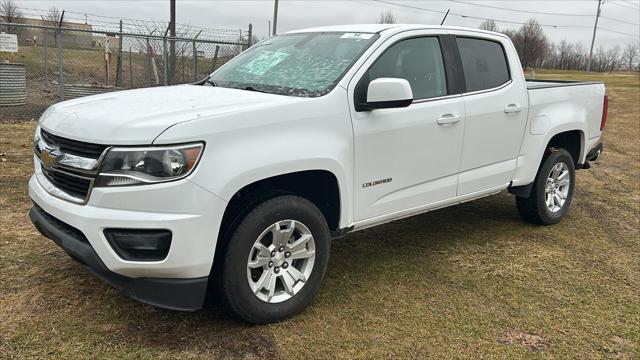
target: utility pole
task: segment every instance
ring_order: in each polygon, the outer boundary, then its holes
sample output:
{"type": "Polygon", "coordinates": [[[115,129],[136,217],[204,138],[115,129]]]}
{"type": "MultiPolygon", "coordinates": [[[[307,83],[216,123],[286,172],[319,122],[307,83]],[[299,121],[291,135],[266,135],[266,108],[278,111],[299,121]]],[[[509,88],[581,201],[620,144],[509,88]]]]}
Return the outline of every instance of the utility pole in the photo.
{"type": "Polygon", "coordinates": [[[593,50],[595,39],[597,28],[598,20],[601,12],[601,8],[602,0],[598,0],[598,5],[596,17],[594,26],[592,39],[591,43],[589,56],[588,60],[587,71],[591,71],[591,67],[593,50]]]}
{"type": "Polygon", "coordinates": [[[169,33],[171,38],[170,42],[169,57],[169,62],[168,67],[169,71],[169,75],[172,80],[174,76],[175,64],[175,42],[174,38],[176,37],[176,0],[170,0],[170,14],[169,33]]]}
{"type": "Polygon", "coordinates": [[[278,0],[274,0],[274,4],[273,23],[273,31],[271,35],[276,35],[277,29],[277,25],[278,7],[278,0]]]}
{"type": "Polygon", "coordinates": [[[267,37],[271,36],[271,21],[269,20],[267,20],[268,24],[268,33],[267,37]]]}

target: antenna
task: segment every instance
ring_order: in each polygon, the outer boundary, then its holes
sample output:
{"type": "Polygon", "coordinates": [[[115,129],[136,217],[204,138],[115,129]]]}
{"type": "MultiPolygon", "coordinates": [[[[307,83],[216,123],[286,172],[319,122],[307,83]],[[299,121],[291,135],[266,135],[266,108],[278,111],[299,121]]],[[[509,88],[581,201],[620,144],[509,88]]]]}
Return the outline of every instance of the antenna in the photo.
{"type": "Polygon", "coordinates": [[[448,9],[443,18],[440,25],[443,25],[450,11],[450,9],[448,9]]]}

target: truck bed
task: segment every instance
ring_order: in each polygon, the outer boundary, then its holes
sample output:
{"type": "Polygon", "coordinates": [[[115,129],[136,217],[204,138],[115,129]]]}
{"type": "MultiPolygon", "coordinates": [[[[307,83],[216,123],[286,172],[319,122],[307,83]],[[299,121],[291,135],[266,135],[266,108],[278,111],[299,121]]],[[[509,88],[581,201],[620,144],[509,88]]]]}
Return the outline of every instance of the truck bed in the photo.
{"type": "Polygon", "coordinates": [[[545,133],[549,127],[570,123],[572,128],[582,131],[585,151],[583,155],[590,151],[598,143],[601,132],[601,123],[603,111],[605,88],[603,82],[586,81],[539,80],[527,80],[526,85],[528,90],[529,102],[530,133],[535,135],[545,133]]]}
{"type": "Polygon", "coordinates": [[[584,81],[562,80],[546,80],[526,79],[526,85],[528,90],[542,89],[559,87],[574,86],[589,85],[598,84],[602,84],[602,82],[592,81],[584,81]]]}

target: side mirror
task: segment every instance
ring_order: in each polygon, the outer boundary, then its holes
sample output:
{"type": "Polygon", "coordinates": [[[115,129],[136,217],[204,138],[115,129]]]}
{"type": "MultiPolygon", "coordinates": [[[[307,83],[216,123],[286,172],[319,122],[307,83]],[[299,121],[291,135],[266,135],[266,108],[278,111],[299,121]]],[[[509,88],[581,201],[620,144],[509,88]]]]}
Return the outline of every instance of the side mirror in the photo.
{"type": "Polygon", "coordinates": [[[409,106],[413,100],[413,95],[411,87],[409,83],[406,79],[396,78],[379,78],[370,82],[368,86],[366,103],[362,105],[363,110],[368,110],[390,108],[399,108],[409,106]]]}

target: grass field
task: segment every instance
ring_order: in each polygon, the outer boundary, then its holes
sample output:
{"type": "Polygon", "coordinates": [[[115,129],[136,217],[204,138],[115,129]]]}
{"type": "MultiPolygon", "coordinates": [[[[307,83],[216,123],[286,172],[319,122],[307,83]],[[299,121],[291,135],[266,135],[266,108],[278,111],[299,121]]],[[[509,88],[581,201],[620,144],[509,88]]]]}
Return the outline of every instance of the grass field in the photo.
{"type": "Polygon", "coordinates": [[[609,122],[604,136],[605,152],[591,169],[577,172],[578,183],[571,211],[562,223],[548,227],[531,226],[519,220],[512,196],[502,194],[351,234],[333,245],[328,275],[317,299],[305,313],[281,323],[267,326],[248,326],[230,319],[222,310],[215,308],[192,313],[171,312],[135,302],[99,281],[52,243],[38,234],[28,220],[27,180],[31,172],[31,141],[35,123],[0,121],[0,155],[0,199],[0,358],[191,358],[408,358],[603,358],[640,359],[640,80],[639,75],[566,73],[538,73],[538,78],[588,79],[605,81],[610,99],[609,122]]]}

